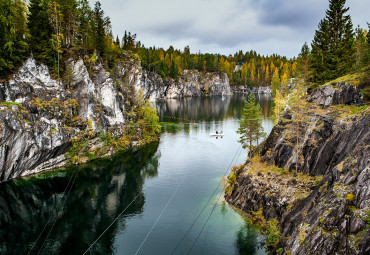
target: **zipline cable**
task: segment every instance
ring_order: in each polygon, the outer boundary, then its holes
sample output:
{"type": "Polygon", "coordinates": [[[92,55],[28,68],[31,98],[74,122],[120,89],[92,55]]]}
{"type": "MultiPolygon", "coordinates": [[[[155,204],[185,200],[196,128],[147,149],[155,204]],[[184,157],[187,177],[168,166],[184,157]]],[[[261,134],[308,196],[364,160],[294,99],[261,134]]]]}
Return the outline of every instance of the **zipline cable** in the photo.
{"type": "MultiPolygon", "coordinates": [[[[157,218],[156,220],[147,234],[139,247],[136,252],[135,255],[138,254],[138,253],[145,242],[156,225],[166,209],[167,209],[168,205],[169,205],[178,189],[185,178],[185,175],[181,180],[177,186],[177,187],[170,198],[160,214],[157,218]]],[[[210,117],[211,113],[212,115],[213,110],[207,115],[208,116],[204,119],[207,120],[209,116],[210,117]]],[[[190,132],[190,129],[196,124],[195,121],[189,129],[190,132]]]]}
{"type": "MultiPolygon", "coordinates": [[[[215,203],[211,211],[211,212],[208,217],[202,228],[194,242],[187,254],[190,254],[193,248],[194,248],[196,243],[204,229],[209,220],[215,209],[217,205],[219,200],[223,194],[224,193],[221,193],[215,203]]],[[[225,176],[227,172],[227,170],[224,175],[225,176]]],[[[239,148],[240,150],[241,146],[241,144],[239,148]]],[[[221,180],[222,182],[222,179],[221,180]]]]}
{"type": "Polygon", "coordinates": [[[170,198],[167,203],[154,223],[139,247],[135,253],[135,255],[138,254],[138,253],[145,242],[149,236],[156,225],[166,209],[172,200],[174,196],[178,190],[181,184],[184,179],[184,177],[179,183],[177,186],[177,187],[170,198]]]}
{"type": "MultiPolygon", "coordinates": [[[[51,215],[50,216],[47,222],[42,230],[38,236],[35,242],[32,246],[30,250],[28,251],[27,255],[29,255],[39,240],[41,236],[45,230],[51,219],[51,217],[52,219],[57,212],[57,209],[59,205],[60,201],[58,201],[57,205],[55,207],[55,212],[51,215]]],[[[68,188],[74,175],[70,175],[72,176],[70,177],[68,182],[67,185],[62,193],[62,195],[64,195],[68,188]]]]}
{"type": "MultiPolygon", "coordinates": [[[[51,232],[54,227],[57,220],[58,220],[59,212],[58,213],[57,211],[55,220],[42,244],[37,254],[38,255],[41,251],[42,250],[44,245],[45,245],[46,241],[48,238],[51,232]]],[[[69,190],[63,203],[62,208],[65,206],[66,202],[71,191],[77,176],[77,170],[75,170],[73,181],[70,187],[69,186],[69,190]]]]}
{"type": "Polygon", "coordinates": [[[233,163],[235,159],[237,154],[241,155],[240,154],[241,149],[241,145],[240,145],[235,154],[232,160],[226,170],[220,181],[215,189],[209,198],[207,202],[202,209],[193,222],[184,234],[180,240],[177,244],[175,248],[172,252],[173,255],[183,241],[192,228],[198,220],[201,215],[204,211],[207,206],[208,205],[218,189],[223,179],[227,173],[229,169],[233,163]]]}
{"type": "Polygon", "coordinates": [[[96,243],[106,232],[118,219],[130,206],[139,196],[139,195],[143,193],[143,190],[141,190],[136,196],[124,209],[111,223],[100,235],[89,247],[83,254],[83,255],[87,253],[96,243]]]}

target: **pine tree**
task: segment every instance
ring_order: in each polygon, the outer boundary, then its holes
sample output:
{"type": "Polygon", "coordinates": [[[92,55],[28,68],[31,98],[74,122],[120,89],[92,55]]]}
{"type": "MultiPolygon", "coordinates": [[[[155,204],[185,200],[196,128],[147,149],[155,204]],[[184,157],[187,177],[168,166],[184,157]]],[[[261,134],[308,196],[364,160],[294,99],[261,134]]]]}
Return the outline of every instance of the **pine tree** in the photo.
{"type": "Polygon", "coordinates": [[[49,67],[53,68],[55,67],[54,54],[52,42],[52,37],[53,31],[52,27],[50,23],[50,18],[48,10],[48,0],[30,0],[29,12],[28,21],[28,27],[31,35],[29,44],[34,57],[36,60],[48,65],[49,67]]]}
{"type": "Polygon", "coordinates": [[[93,48],[94,41],[92,29],[94,27],[92,26],[93,20],[93,13],[87,0],[80,0],[79,5],[77,9],[77,18],[79,26],[78,25],[78,30],[76,35],[76,39],[77,49],[82,49],[83,54],[86,55],[88,52],[88,50],[93,48]]]}
{"type": "Polygon", "coordinates": [[[353,46],[354,38],[352,23],[350,15],[344,15],[350,9],[344,7],[346,0],[329,0],[329,8],[326,12],[326,17],[320,21],[318,29],[315,33],[314,39],[311,45],[312,47],[312,59],[313,79],[318,82],[322,82],[336,78],[344,74],[349,71],[353,64],[354,58],[354,50],[353,46]]]}
{"type": "Polygon", "coordinates": [[[309,74],[310,60],[310,55],[311,53],[308,45],[307,42],[305,42],[301,49],[301,51],[298,56],[298,62],[299,66],[298,68],[301,73],[301,76],[302,74],[304,78],[307,78],[309,74]]]}
{"type": "Polygon", "coordinates": [[[249,148],[250,163],[250,167],[252,167],[252,162],[251,158],[252,152],[252,143],[265,136],[266,135],[263,131],[262,122],[262,117],[261,108],[258,103],[256,106],[255,97],[253,93],[249,93],[248,100],[244,100],[244,104],[242,116],[240,120],[240,126],[236,133],[242,134],[238,142],[242,144],[243,148],[249,148]]]}
{"type": "Polygon", "coordinates": [[[26,3],[22,0],[7,1],[1,0],[0,3],[0,71],[0,77],[5,77],[8,73],[12,71],[16,65],[20,63],[26,56],[27,58],[28,45],[26,41],[28,37],[28,32],[26,22],[26,3]]]}
{"type": "Polygon", "coordinates": [[[105,36],[105,27],[104,12],[101,7],[101,4],[98,0],[95,4],[94,13],[94,19],[95,17],[94,23],[95,43],[95,47],[97,50],[100,56],[103,57],[105,53],[106,49],[105,36]]]}

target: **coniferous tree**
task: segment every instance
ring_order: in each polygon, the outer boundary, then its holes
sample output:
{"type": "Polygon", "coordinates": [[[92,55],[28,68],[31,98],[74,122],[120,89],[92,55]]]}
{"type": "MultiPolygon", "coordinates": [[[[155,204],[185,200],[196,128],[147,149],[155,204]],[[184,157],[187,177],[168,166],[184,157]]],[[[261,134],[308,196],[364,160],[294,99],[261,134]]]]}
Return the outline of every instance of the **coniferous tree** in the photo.
{"type": "Polygon", "coordinates": [[[304,78],[307,78],[309,74],[310,62],[310,55],[311,53],[308,45],[307,42],[305,42],[301,49],[301,51],[298,56],[298,60],[299,68],[298,66],[299,71],[304,78]]]}
{"type": "Polygon", "coordinates": [[[52,27],[50,23],[50,18],[48,10],[48,0],[30,0],[29,12],[28,21],[28,26],[30,33],[30,43],[29,43],[32,53],[36,60],[48,65],[49,67],[53,68],[55,67],[54,54],[52,42],[52,37],[53,31],[52,27]]]}
{"type": "Polygon", "coordinates": [[[244,100],[244,104],[242,116],[240,120],[240,126],[237,131],[241,136],[238,142],[242,144],[243,148],[249,148],[250,163],[250,167],[252,167],[252,162],[251,157],[252,153],[252,143],[265,136],[262,125],[262,117],[261,108],[258,104],[256,105],[255,97],[253,93],[249,93],[248,100],[244,100]]]}
{"type": "Polygon", "coordinates": [[[93,28],[92,24],[93,20],[93,12],[89,5],[88,0],[80,0],[79,5],[77,9],[77,18],[79,26],[78,25],[78,30],[76,36],[76,41],[77,49],[81,49],[84,56],[87,54],[89,50],[93,49],[94,40],[93,35],[92,28],[93,28]]]}
{"type": "Polygon", "coordinates": [[[95,22],[94,23],[95,43],[95,47],[97,50],[100,56],[103,57],[105,53],[106,48],[105,39],[105,27],[104,12],[101,8],[101,4],[98,0],[95,4],[94,13],[95,22]]]}
{"type": "Polygon", "coordinates": [[[344,15],[350,9],[344,7],[346,0],[329,0],[329,8],[326,12],[326,17],[320,21],[318,29],[315,32],[315,36],[312,44],[312,61],[313,77],[314,81],[321,82],[333,79],[342,75],[349,71],[353,64],[354,58],[354,50],[353,46],[354,38],[352,23],[350,15],[344,15]]]}
{"type": "Polygon", "coordinates": [[[26,3],[22,0],[14,0],[12,1],[0,0],[0,70],[0,77],[4,77],[8,73],[12,71],[14,67],[18,64],[27,56],[28,46],[26,41],[28,37],[28,31],[26,23],[26,3]]]}

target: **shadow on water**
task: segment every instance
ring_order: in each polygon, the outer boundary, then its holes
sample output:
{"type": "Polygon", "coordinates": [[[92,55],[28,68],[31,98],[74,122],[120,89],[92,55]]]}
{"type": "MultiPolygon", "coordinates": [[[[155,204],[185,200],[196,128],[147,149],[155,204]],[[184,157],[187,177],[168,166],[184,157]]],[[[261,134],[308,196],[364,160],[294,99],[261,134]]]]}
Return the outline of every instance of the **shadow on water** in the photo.
{"type": "Polygon", "coordinates": [[[36,176],[16,180],[6,183],[0,184],[0,254],[27,254],[35,243],[35,245],[30,254],[82,254],[124,209],[140,193],[135,201],[119,219],[103,236],[92,249],[92,254],[114,254],[114,249],[113,245],[116,234],[125,228],[125,218],[134,215],[142,213],[145,200],[144,193],[141,193],[145,179],[157,177],[160,153],[156,153],[158,144],[154,143],[140,149],[122,154],[111,159],[99,160],[83,166],[65,170],[50,172],[36,176]],[[64,192],[69,181],[74,184],[68,195],[68,190],[64,192]],[[45,231],[36,244],[35,242],[45,226],[45,231]],[[49,237],[44,241],[49,231],[49,237]],[[55,226],[50,230],[55,221],[55,226]],[[51,220],[47,223],[51,215],[51,220]]]}

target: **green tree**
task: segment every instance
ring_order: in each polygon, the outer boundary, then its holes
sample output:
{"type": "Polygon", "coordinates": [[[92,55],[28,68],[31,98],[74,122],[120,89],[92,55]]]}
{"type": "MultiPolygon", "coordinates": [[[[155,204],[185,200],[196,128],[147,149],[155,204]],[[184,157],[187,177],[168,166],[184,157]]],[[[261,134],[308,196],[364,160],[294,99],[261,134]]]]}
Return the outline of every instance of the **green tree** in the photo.
{"type": "Polygon", "coordinates": [[[106,22],[104,16],[104,12],[101,7],[101,4],[98,0],[95,4],[94,13],[94,27],[95,41],[95,45],[94,45],[98,52],[101,57],[103,57],[105,53],[106,49],[105,36],[105,24],[106,22]]]}
{"type": "Polygon", "coordinates": [[[275,68],[271,82],[271,85],[272,95],[275,95],[277,90],[279,90],[280,86],[280,82],[279,71],[277,67],[275,67],[275,68]]]}
{"type": "Polygon", "coordinates": [[[92,28],[93,28],[92,24],[93,20],[93,12],[90,7],[88,1],[89,0],[80,0],[79,3],[77,10],[77,18],[79,26],[78,27],[78,31],[76,35],[76,43],[77,49],[81,49],[84,56],[87,54],[89,49],[93,48],[93,40],[94,42],[92,28]]]}
{"type": "Polygon", "coordinates": [[[309,122],[309,115],[307,114],[308,104],[304,97],[305,97],[306,92],[306,88],[301,84],[296,84],[296,87],[294,91],[289,95],[288,100],[288,104],[290,108],[291,112],[293,116],[292,121],[293,125],[293,129],[291,131],[292,133],[296,132],[296,158],[295,171],[298,172],[298,164],[300,160],[300,153],[299,155],[300,143],[299,137],[300,135],[300,129],[301,125],[306,124],[309,122]],[[294,128],[295,126],[295,131],[293,130],[294,128]]]}
{"type": "Polygon", "coordinates": [[[250,164],[250,169],[252,166],[252,159],[251,161],[252,153],[252,143],[265,136],[266,135],[263,131],[262,122],[262,117],[261,108],[256,102],[254,94],[250,93],[248,100],[244,100],[244,104],[242,116],[240,120],[240,126],[237,131],[241,136],[238,142],[242,144],[243,148],[249,148],[250,164]]]}
{"type": "Polygon", "coordinates": [[[28,45],[26,41],[28,37],[28,31],[26,23],[26,3],[22,0],[15,0],[11,1],[7,0],[0,0],[0,71],[0,77],[5,77],[5,75],[12,71],[16,65],[20,63],[27,55],[28,45]]]}
{"type": "Polygon", "coordinates": [[[344,7],[346,0],[329,0],[329,8],[326,12],[326,17],[320,21],[318,29],[315,32],[314,40],[312,42],[312,59],[313,79],[317,82],[322,82],[336,78],[344,74],[349,71],[353,64],[354,58],[354,50],[353,46],[354,38],[352,23],[350,15],[344,15],[350,9],[344,7]]]}
{"type": "Polygon", "coordinates": [[[308,45],[307,42],[305,42],[301,49],[301,51],[298,56],[298,67],[299,71],[304,78],[308,78],[310,65],[310,55],[311,53],[308,45]]]}
{"type": "Polygon", "coordinates": [[[50,22],[50,18],[48,10],[48,0],[30,0],[29,12],[28,21],[28,27],[31,35],[29,44],[34,57],[38,61],[42,63],[47,64],[50,68],[55,69],[54,52],[52,42],[53,29],[50,22]]]}

